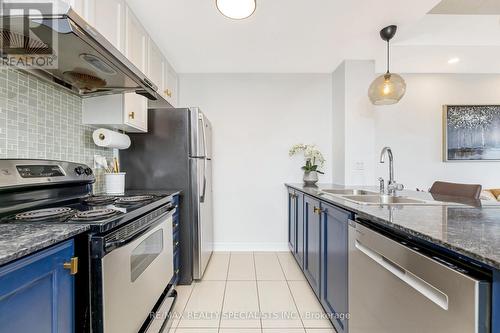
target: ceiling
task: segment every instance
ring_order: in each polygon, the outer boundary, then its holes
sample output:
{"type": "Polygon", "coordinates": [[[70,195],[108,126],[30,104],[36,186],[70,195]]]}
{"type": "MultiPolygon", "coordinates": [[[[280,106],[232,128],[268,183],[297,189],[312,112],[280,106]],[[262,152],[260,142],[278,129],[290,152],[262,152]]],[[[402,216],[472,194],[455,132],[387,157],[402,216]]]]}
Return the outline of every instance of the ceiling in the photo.
{"type": "Polygon", "coordinates": [[[378,72],[385,72],[385,45],[378,33],[381,28],[390,24],[398,24],[398,33],[392,45],[392,70],[400,72],[500,72],[500,1],[493,0],[383,0],[383,7],[380,0],[257,0],[257,9],[254,15],[246,20],[236,21],[226,18],[217,11],[214,0],[149,0],[146,6],[143,0],[127,0],[154,39],[179,73],[331,73],[345,59],[375,59],[378,72]],[[461,58],[458,63],[451,65],[447,61],[453,57],[461,58]]]}
{"type": "Polygon", "coordinates": [[[430,12],[430,14],[443,14],[466,15],[496,15],[500,14],[500,2],[497,0],[442,0],[439,4],[434,7],[430,12]]]}
{"type": "Polygon", "coordinates": [[[147,5],[141,0],[127,0],[148,31],[166,54],[178,72],[187,73],[328,73],[333,71],[343,59],[373,59],[376,54],[384,51],[384,46],[377,32],[388,24],[398,24],[402,30],[420,20],[439,0],[383,0],[383,7],[380,0],[257,0],[257,9],[254,15],[246,20],[236,21],[226,18],[217,11],[214,0],[148,0],[147,5]]]}

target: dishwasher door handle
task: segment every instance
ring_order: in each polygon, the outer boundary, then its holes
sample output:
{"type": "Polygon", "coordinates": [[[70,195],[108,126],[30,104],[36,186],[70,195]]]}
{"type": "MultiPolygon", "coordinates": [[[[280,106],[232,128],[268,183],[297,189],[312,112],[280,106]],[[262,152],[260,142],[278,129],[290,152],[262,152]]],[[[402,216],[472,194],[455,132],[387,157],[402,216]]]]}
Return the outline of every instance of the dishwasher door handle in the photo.
{"type": "Polygon", "coordinates": [[[360,243],[357,239],[354,246],[361,252],[370,258],[376,263],[384,268],[398,278],[444,310],[448,310],[449,304],[449,300],[447,295],[429,283],[422,279],[378,253],[360,243]]]}

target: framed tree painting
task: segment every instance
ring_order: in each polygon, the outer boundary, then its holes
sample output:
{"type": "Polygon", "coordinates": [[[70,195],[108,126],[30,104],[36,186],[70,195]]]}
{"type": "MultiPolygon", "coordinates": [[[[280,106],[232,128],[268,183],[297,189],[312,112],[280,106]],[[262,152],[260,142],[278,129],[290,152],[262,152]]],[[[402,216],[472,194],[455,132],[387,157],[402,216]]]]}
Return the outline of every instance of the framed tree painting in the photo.
{"type": "Polygon", "coordinates": [[[444,105],[444,161],[500,161],[500,105],[444,105]]]}

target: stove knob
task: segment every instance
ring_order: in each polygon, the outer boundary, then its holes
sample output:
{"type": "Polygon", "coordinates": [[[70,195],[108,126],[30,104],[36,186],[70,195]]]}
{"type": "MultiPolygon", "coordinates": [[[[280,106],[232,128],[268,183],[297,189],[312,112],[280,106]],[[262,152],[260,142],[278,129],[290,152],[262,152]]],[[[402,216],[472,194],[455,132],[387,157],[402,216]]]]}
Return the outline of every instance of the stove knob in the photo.
{"type": "Polygon", "coordinates": [[[85,169],[81,166],[79,166],[75,168],[75,173],[78,175],[82,175],[85,171],[85,169]]]}
{"type": "Polygon", "coordinates": [[[91,176],[93,173],[92,169],[90,168],[85,168],[85,169],[84,171],[87,176],[91,176]]]}

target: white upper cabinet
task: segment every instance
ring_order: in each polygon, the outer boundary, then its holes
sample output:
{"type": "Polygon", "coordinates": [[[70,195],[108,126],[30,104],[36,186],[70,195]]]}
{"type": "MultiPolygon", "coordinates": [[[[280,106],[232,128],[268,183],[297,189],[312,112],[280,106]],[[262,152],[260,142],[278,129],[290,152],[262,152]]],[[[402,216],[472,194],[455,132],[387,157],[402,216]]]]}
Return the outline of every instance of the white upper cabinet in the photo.
{"type": "Polygon", "coordinates": [[[174,107],[177,107],[178,99],[178,75],[170,64],[167,62],[164,70],[165,82],[163,93],[163,97],[174,107]]]}
{"type": "Polygon", "coordinates": [[[65,2],[69,4],[75,12],[88,22],[91,26],[95,24],[96,14],[96,2],[104,2],[109,0],[63,0],[65,2]]]}
{"type": "Polygon", "coordinates": [[[148,100],[143,96],[133,93],[124,93],[123,108],[123,117],[125,125],[132,128],[134,129],[128,132],[147,132],[148,124],[148,100]]]}
{"type": "MultiPolygon", "coordinates": [[[[174,107],[177,107],[178,95],[178,78],[177,74],[157,45],[148,34],[125,0],[63,0],[71,5],[73,9],[106,38],[113,45],[127,57],[129,61],[157,86],[157,92],[174,107]]],[[[130,132],[146,132],[148,123],[148,99],[133,92],[119,95],[113,95],[84,99],[83,108],[83,120],[84,124],[114,128],[130,132]]]]}
{"type": "Polygon", "coordinates": [[[155,43],[150,39],[148,43],[149,47],[148,53],[149,57],[148,66],[147,77],[157,86],[159,95],[163,91],[165,84],[165,71],[166,61],[161,51],[155,43]]]}
{"type": "Polygon", "coordinates": [[[147,132],[147,99],[134,93],[108,95],[83,99],[83,124],[92,125],[98,127],[105,127],[122,130],[128,132],[147,132]]]}
{"type": "Polygon", "coordinates": [[[147,73],[148,62],[147,49],[148,48],[147,43],[149,38],[147,33],[140,22],[136,17],[130,8],[126,5],[125,12],[125,55],[136,67],[144,73],[147,73]]]}
{"type": "Polygon", "coordinates": [[[95,16],[95,28],[114,46],[125,55],[125,4],[124,0],[97,0],[95,4],[95,11],[98,15],[95,16]]]}

